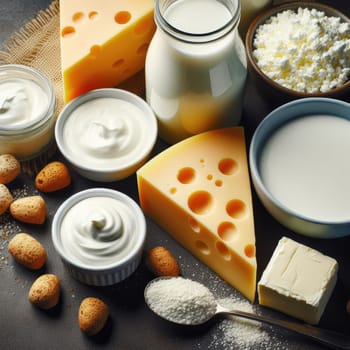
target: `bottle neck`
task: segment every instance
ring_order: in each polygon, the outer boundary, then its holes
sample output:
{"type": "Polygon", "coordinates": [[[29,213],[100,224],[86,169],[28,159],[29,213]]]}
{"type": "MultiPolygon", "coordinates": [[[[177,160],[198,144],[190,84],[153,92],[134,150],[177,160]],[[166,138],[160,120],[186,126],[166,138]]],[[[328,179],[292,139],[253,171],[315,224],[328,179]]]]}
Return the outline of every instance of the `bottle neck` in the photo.
{"type": "Polygon", "coordinates": [[[206,0],[201,6],[201,0],[156,0],[155,13],[155,20],[159,28],[172,37],[183,42],[194,43],[208,43],[219,39],[236,29],[238,25],[240,17],[240,0],[206,0]],[[211,9],[202,8],[206,3],[210,4],[211,9]],[[218,9],[219,17],[215,14],[218,9]],[[205,24],[209,22],[213,23],[207,25],[205,24]],[[177,14],[180,19],[176,19],[177,14]],[[224,12],[224,16],[220,16],[224,12]],[[212,10],[212,13],[207,12],[212,10]]]}

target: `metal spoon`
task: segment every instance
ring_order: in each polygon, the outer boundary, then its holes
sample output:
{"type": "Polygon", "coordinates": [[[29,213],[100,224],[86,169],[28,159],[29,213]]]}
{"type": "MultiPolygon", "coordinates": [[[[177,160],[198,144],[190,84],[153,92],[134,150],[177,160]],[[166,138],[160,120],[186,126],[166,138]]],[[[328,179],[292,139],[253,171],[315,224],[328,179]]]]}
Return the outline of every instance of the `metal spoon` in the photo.
{"type": "Polygon", "coordinates": [[[219,305],[215,300],[216,308],[214,307],[212,312],[205,314],[205,317],[197,318],[195,322],[189,323],[187,317],[186,322],[170,317],[171,315],[160,314],[152,305],[149,300],[147,292],[151,284],[160,279],[168,279],[172,277],[158,277],[147,284],[144,291],[144,298],[147,305],[152,311],[162,318],[174,323],[185,325],[200,325],[219,315],[231,315],[261,322],[280,327],[307,337],[332,349],[341,349],[350,350],[350,337],[344,334],[325,329],[322,329],[305,323],[301,323],[272,318],[267,316],[263,316],[238,310],[231,310],[219,305]]]}

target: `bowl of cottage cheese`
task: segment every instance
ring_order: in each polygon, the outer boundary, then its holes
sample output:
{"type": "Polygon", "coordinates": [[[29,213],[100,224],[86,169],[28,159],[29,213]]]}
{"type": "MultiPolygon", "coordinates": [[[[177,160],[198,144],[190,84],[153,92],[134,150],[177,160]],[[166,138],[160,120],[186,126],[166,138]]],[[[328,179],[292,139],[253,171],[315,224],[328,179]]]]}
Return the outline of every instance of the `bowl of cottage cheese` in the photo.
{"type": "Polygon", "coordinates": [[[332,7],[314,2],[294,2],[283,4],[272,8],[262,13],[251,23],[246,38],[246,48],[250,74],[260,91],[271,100],[280,104],[294,99],[306,97],[333,97],[345,100],[349,98],[350,86],[350,19],[343,13],[332,7]]]}

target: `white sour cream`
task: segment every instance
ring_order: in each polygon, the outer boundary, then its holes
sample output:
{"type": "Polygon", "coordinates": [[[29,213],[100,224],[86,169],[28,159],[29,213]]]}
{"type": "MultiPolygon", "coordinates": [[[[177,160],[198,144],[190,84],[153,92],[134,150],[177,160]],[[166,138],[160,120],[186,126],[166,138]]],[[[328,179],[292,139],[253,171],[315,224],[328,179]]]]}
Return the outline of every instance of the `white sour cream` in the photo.
{"type": "Polygon", "coordinates": [[[62,244],[62,248],[65,252],[67,258],[76,263],[90,266],[103,267],[108,266],[124,259],[132,252],[137,242],[137,235],[135,234],[137,221],[131,208],[121,201],[108,197],[93,197],[84,199],[71,207],[62,220],[60,231],[62,244]]]}
{"type": "Polygon", "coordinates": [[[120,164],[128,163],[132,160],[139,157],[143,150],[144,145],[148,139],[147,134],[147,125],[141,125],[147,122],[143,117],[143,112],[136,106],[131,103],[120,99],[105,97],[90,100],[78,106],[67,119],[63,130],[63,134],[67,147],[67,151],[72,158],[78,158],[81,165],[89,167],[93,165],[103,169],[111,168],[120,164]]]}
{"type": "Polygon", "coordinates": [[[6,80],[0,82],[0,124],[8,126],[21,126],[35,121],[41,118],[48,108],[48,98],[47,94],[42,87],[32,80],[19,78],[14,78],[6,80]]]}
{"type": "Polygon", "coordinates": [[[262,152],[260,165],[262,180],[266,187],[275,198],[286,207],[295,212],[307,217],[323,221],[349,221],[350,215],[350,162],[348,161],[350,152],[350,120],[327,115],[314,115],[295,119],[276,131],[267,142],[262,152]]]}

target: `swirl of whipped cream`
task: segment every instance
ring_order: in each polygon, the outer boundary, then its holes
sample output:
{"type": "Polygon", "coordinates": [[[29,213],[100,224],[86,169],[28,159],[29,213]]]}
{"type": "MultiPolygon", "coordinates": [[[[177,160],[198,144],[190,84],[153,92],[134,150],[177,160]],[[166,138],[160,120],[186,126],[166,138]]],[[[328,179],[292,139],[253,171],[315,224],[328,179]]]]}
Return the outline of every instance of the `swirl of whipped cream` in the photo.
{"type": "Polygon", "coordinates": [[[83,200],[72,207],[66,214],[62,222],[61,227],[62,240],[67,254],[72,259],[82,263],[97,266],[105,266],[124,258],[130,251],[134,242],[134,233],[135,227],[133,214],[130,208],[125,204],[119,201],[109,197],[92,197],[83,200]]]}
{"type": "Polygon", "coordinates": [[[130,102],[119,99],[106,97],[102,97],[89,100],[76,107],[69,116],[65,123],[63,132],[65,141],[73,158],[79,158],[80,162],[84,163],[88,166],[94,164],[100,168],[104,168],[128,162],[142,152],[145,143],[148,137],[147,132],[147,125],[140,125],[144,123],[141,110],[130,102]]]}
{"type": "Polygon", "coordinates": [[[48,104],[48,97],[42,88],[36,83],[28,79],[16,78],[6,80],[0,83],[0,122],[7,126],[23,125],[40,118],[46,109],[48,104]]]}

